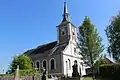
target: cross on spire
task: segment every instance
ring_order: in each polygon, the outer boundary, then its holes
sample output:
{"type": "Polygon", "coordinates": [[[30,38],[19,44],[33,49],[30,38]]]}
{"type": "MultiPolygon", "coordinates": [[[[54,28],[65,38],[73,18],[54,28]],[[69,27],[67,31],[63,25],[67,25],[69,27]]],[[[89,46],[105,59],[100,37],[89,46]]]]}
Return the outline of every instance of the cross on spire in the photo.
{"type": "Polygon", "coordinates": [[[67,7],[67,3],[66,0],[64,0],[64,14],[67,13],[68,13],[67,7]]]}
{"type": "Polygon", "coordinates": [[[61,22],[70,21],[69,19],[69,15],[67,7],[67,4],[66,0],[64,0],[64,10],[63,17],[63,21],[61,22]]]}

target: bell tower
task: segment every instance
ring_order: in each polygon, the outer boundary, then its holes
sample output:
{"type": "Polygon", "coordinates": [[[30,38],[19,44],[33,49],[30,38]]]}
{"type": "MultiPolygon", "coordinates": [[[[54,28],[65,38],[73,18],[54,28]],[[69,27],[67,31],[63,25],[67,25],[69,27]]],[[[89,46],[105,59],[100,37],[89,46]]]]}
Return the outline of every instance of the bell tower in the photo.
{"type": "Polygon", "coordinates": [[[62,21],[57,27],[57,38],[58,44],[63,44],[69,42],[76,43],[76,28],[70,21],[69,12],[68,14],[67,4],[65,0],[64,2],[64,6],[63,17],[62,21]]]}

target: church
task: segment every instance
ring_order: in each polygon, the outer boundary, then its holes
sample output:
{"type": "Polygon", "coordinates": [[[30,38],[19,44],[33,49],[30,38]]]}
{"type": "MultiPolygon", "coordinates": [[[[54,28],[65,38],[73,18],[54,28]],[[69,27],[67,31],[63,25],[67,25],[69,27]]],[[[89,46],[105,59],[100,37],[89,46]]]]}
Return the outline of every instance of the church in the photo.
{"type": "Polygon", "coordinates": [[[64,4],[63,19],[59,25],[57,25],[57,40],[46,44],[41,45],[33,49],[26,51],[25,54],[26,54],[32,58],[32,63],[33,67],[38,69],[39,70],[43,69],[44,68],[48,71],[48,75],[61,76],[70,76],[71,78],[73,70],[72,66],[74,65],[75,61],[76,62],[78,67],[77,66],[78,72],[79,74],[84,75],[86,74],[85,70],[85,66],[84,63],[81,59],[82,56],[77,52],[81,51],[77,48],[76,38],[77,40],[76,36],[77,37],[76,31],[76,27],[75,25],[71,23],[69,15],[67,8],[67,4],[65,1],[64,4]]]}

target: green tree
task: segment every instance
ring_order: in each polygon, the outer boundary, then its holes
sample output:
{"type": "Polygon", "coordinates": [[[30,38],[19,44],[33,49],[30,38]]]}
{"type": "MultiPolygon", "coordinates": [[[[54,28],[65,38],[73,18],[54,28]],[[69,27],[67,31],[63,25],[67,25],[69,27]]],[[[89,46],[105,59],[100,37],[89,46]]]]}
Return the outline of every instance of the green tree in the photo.
{"type": "Polygon", "coordinates": [[[97,60],[98,57],[99,59],[99,55],[103,52],[104,48],[104,47],[101,43],[102,39],[98,34],[97,30],[93,24],[91,23],[90,19],[86,16],[82,24],[79,28],[78,39],[78,46],[80,49],[80,54],[84,57],[82,59],[84,60],[85,64],[90,65],[88,66],[92,66],[94,64],[95,60],[97,60]]]}
{"type": "Polygon", "coordinates": [[[109,56],[113,56],[113,57],[116,61],[120,61],[120,11],[117,15],[117,16],[112,17],[110,24],[108,25],[105,31],[106,31],[106,34],[108,39],[109,45],[108,44],[108,49],[107,49],[109,54],[111,55],[109,56]]]}
{"type": "Polygon", "coordinates": [[[102,55],[104,54],[100,55],[100,58],[99,56],[98,60],[95,61],[94,65],[95,67],[99,67],[99,66],[104,64],[104,59],[106,56],[107,55],[102,55]]]}
{"type": "Polygon", "coordinates": [[[22,54],[18,56],[15,56],[10,66],[9,74],[10,73],[14,73],[17,67],[17,65],[19,65],[19,69],[22,70],[29,70],[33,69],[32,64],[31,65],[32,61],[31,58],[24,54],[22,54]]]}

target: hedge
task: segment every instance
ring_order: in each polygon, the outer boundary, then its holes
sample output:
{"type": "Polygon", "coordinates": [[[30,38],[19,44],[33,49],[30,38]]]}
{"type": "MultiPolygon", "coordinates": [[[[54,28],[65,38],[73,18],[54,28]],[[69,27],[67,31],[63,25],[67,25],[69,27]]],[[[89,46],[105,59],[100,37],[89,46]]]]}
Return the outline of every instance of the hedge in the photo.
{"type": "Polygon", "coordinates": [[[103,65],[99,67],[99,75],[104,78],[110,78],[114,80],[115,80],[119,79],[120,75],[120,63],[115,63],[117,64],[109,64],[103,65]]]}

